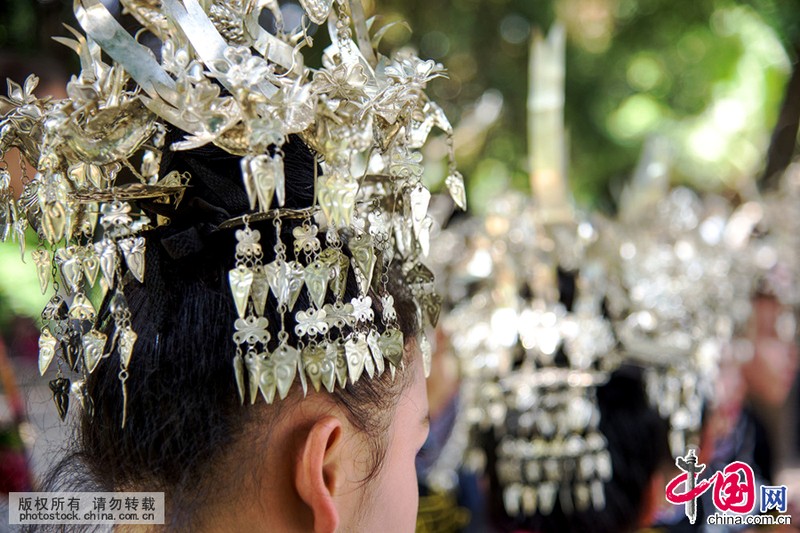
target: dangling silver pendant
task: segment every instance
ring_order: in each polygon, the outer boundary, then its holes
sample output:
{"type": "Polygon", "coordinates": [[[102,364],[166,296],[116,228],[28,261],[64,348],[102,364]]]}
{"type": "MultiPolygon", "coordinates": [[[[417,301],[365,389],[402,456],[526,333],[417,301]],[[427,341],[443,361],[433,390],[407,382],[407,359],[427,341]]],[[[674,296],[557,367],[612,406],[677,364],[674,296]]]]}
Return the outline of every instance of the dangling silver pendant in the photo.
{"type": "Polygon", "coordinates": [[[59,249],[56,253],[56,260],[60,265],[62,276],[68,287],[71,294],[73,294],[79,290],[83,276],[83,269],[77,253],[77,249],[73,245],[63,249],[59,249]]]}
{"type": "Polygon", "coordinates": [[[304,268],[304,279],[306,287],[314,305],[319,309],[323,307],[326,292],[331,275],[331,271],[323,262],[318,260],[313,262],[304,268]]]}
{"type": "Polygon", "coordinates": [[[107,287],[113,287],[115,274],[117,265],[117,255],[115,243],[108,239],[104,239],[94,244],[95,252],[99,258],[102,274],[107,287]]]}
{"type": "Polygon", "coordinates": [[[275,379],[280,399],[285,399],[294,381],[297,370],[300,364],[300,351],[286,344],[281,344],[270,356],[274,365],[275,379]]]}
{"type": "Polygon", "coordinates": [[[271,159],[271,163],[273,168],[273,172],[275,187],[275,196],[280,207],[284,206],[285,200],[285,180],[284,165],[282,157],[278,154],[274,154],[271,159]]]}
{"type": "Polygon", "coordinates": [[[297,261],[291,261],[276,260],[264,266],[264,271],[266,275],[269,286],[277,300],[279,307],[286,305],[288,309],[292,309],[301,291],[303,284],[304,269],[297,261]]]}
{"type": "Polygon", "coordinates": [[[93,416],[94,410],[93,402],[87,390],[85,380],[79,380],[71,384],[70,390],[76,397],[78,399],[81,406],[90,418],[93,416]]]}
{"type": "Polygon", "coordinates": [[[100,270],[100,262],[93,246],[87,246],[84,250],[84,254],[81,262],[86,279],[90,286],[94,286],[100,270]]]}
{"type": "Polygon", "coordinates": [[[349,375],[351,383],[356,383],[364,370],[366,359],[370,357],[367,343],[363,335],[357,334],[350,337],[345,343],[345,352],[349,375]]]}
{"type": "Polygon", "coordinates": [[[247,308],[247,303],[248,299],[254,279],[254,275],[252,271],[243,265],[241,265],[229,271],[229,281],[233,298],[237,312],[240,318],[244,318],[247,308]]]}
{"type": "Polygon", "coordinates": [[[96,330],[92,329],[92,330],[83,335],[84,361],[88,372],[90,373],[94,371],[103,355],[103,350],[106,343],[106,335],[96,330]]]}
{"type": "Polygon", "coordinates": [[[451,197],[459,208],[466,211],[467,201],[465,187],[463,177],[460,172],[454,171],[445,179],[445,184],[451,197]]]}
{"type": "Polygon", "coordinates": [[[335,299],[342,299],[344,294],[349,266],[349,259],[344,254],[337,250],[332,248],[327,248],[320,253],[319,260],[328,266],[332,272],[330,283],[330,290],[335,299]]]}
{"type": "Polygon", "coordinates": [[[357,274],[357,279],[361,293],[366,295],[372,280],[376,259],[371,237],[367,234],[361,234],[351,239],[348,245],[353,256],[352,260],[355,266],[357,274]]]}
{"type": "Polygon", "coordinates": [[[43,321],[62,320],[67,319],[69,309],[63,298],[58,294],[54,294],[45,306],[41,314],[43,321]]]}
{"type": "Polygon", "coordinates": [[[263,370],[263,359],[261,354],[251,352],[244,356],[244,360],[248,374],[248,388],[250,403],[254,405],[260,386],[261,374],[263,370]]]}
{"type": "Polygon", "coordinates": [[[57,341],[50,331],[48,327],[43,327],[38,341],[39,353],[38,365],[39,367],[40,375],[44,375],[47,369],[54,358],[57,341]]]}
{"type": "Polygon", "coordinates": [[[118,246],[122,251],[127,265],[129,269],[134,276],[140,283],[144,283],[145,263],[145,238],[141,237],[130,237],[119,241],[118,246]]]}
{"type": "Polygon", "coordinates": [[[371,328],[367,336],[367,343],[369,347],[373,362],[374,362],[377,374],[379,376],[383,374],[385,368],[384,363],[384,357],[379,344],[379,340],[380,336],[374,328],[371,328]]]}
{"type": "Polygon", "coordinates": [[[65,205],[59,201],[45,201],[42,206],[42,231],[47,241],[51,244],[58,242],[63,238],[67,223],[66,220],[67,217],[65,205]]]}
{"type": "Polygon", "coordinates": [[[373,360],[368,349],[368,353],[364,360],[364,369],[363,371],[367,373],[368,377],[371,379],[374,377],[376,368],[373,360]]]}
{"type": "Polygon", "coordinates": [[[265,212],[270,209],[274,195],[276,183],[275,182],[274,168],[270,161],[269,156],[263,154],[256,157],[251,165],[256,192],[261,211],[265,212]]]}
{"type": "Polygon", "coordinates": [[[126,368],[129,365],[134,347],[135,344],[138,337],[134,330],[130,327],[124,327],[119,334],[119,342],[118,347],[121,365],[126,368]]]}
{"type": "Polygon", "coordinates": [[[420,332],[419,337],[419,346],[422,356],[424,375],[427,379],[430,375],[432,363],[432,348],[427,336],[424,332],[420,332]]]}
{"type": "Polygon", "coordinates": [[[378,344],[382,353],[389,361],[394,368],[399,368],[403,358],[403,349],[404,351],[403,337],[402,332],[394,328],[387,328],[378,340],[378,344]]]}
{"type": "Polygon", "coordinates": [[[420,183],[419,182],[409,194],[412,225],[414,230],[415,235],[419,238],[420,232],[422,228],[422,223],[426,216],[431,197],[431,192],[420,183]]]}
{"type": "Polygon", "coordinates": [[[264,362],[263,360],[259,384],[259,389],[267,404],[271,404],[274,400],[277,387],[275,372],[275,363],[268,357],[264,362]]]}
{"type": "Polygon", "coordinates": [[[76,294],[70,307],[69,315],[71,319],[80,320],[94,320],[96,313],[92,304],[83,292],[76,294]]]}
{"type": "Polygon", "coordinates": [[[303,348],[301,355],[304,370],[310,381],[315,391],[319,392],[323,380],[332,384],[335,379],[334,366],[334,362],[326,358],[326,350],[322,347],[318,345],[311,345],[303,348]],[[329,373],[329,377],[325,376],[329,373]]]}
{"type": "MultiPolygon", "coordinates": [[[[326,346],[327,358],[334,360],[334,369],[337,382],[340,388],[346,387],[348,369],[345,354],[345,349],[340,339],[339,340],[329,342],[326,346]]],[[[333,384],[328,390],[333,391],[333,384]]]]}
{"type": "Polygon", "coordinates": [[[266,275],[262,266],[258,265],[253,268],[253,280],[250,291],[250,296],[255,312],[258,316],[263,316],[269,292],[269,286],[266,275]]]}
{"type": "Polygon", "coordinates": [[[32,252],[32,258],[36,268],[38,280],[42,294],[45,294],[49,285],[51,268],[51,254],[46,250],[36,250],[32,252]]]}
{"type": "Polygon", "coordinates": [[[244,365],[243,360],[241,354],[238,354],[234,357],[233,362],[235,378],[237,386],[237,390],[240,398],[240,403],[243,404],[245,399],[244,365]]]}
{"type": "Polygon", "coordinates": [[[70,379],[59,377],[49,382],[49,386],[53,394],[53,398],[60,418],[64,422],[68,411],[69,405],[70,379]]]}
{"type": "Polygon", "coordinates": [[[433,224],[433,219],[430,217],[425,217],[420,224],[420,229],[417,237],[417,241],[419,245],[421,255],[424,257],[428,257],[430,250],[430,235],[433,224]]]}
{"type": "Polygon", "coordinates": [[[13,222],[13,226],[14,234],[17,240],[20,252],[20,256],[23,263],[26,249],[26,245],[25,232],[28,226],[28,222],[26,218],[19,218],[13,222]]]}
{"type": "Polygon", "coordinates": [[[77,371],[80,363],[83,359],[83,352],[82,335],[80,330],[70,327],[61,336],[60,342],[63,357],[67,364],[73,371],[77,371]]]}
{"type": "Polygon", "coordinates": [[[359,186],[356,180],[345,176],[337,172],[333,172],[327,176],[320,176],[316,187],[317,201],[329,225],[338,228],[349,227],[352,222],[356,198],[359,186]]]}

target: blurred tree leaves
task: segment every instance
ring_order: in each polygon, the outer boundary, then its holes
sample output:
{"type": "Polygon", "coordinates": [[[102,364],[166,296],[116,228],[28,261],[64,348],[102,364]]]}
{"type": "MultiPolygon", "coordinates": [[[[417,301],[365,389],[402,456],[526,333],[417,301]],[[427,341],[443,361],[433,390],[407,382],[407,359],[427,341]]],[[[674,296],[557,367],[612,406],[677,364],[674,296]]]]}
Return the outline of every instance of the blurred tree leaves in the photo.
{"type": "MultiPolygon", "coordinates": [[[[415,31],[411,37],[392,34],[399,43],[406,39],[424,55],[444,62],[452,76],[433,87],[437,98],[447,100],[448,113],[453,117],[486,89],[497,88],[505,98],[505,112],[479,157],[470,158],[463,169],[471,191],[487,189],[479,182],[510,176],[511,186],[527,189],[525,137],[528,43],[533,27],[548,28],[557,17],[566,25],[569,39],[566,62],[566,118],[570,139],[570,180],[578,201],[612,209],[613,193],[630,174],[646,136],[656,134],[689,136],[692,124],[733,86],[741,82],[743,58],[750,47],[762,45],[752,39],[769,40],[763,34],[745,33],[738,23],[759,24],[775,34],[785,48],[799,41],[800,4],[778,0],[716,1],[676,0],[457,0],[447,3],[412,0],[378,1],[382,6],[391,5],[392,17],[406,19],[415,31]]],[[[763,64],[763,86],[756,96],[763,100],[763,113],[757,114],[760,130],[749,132],[760,139],[767,135],[774,122],[788,72],[786,55],[779,50],[772,61],[763,64]]],[[[689,164],[678,168],[677,181],[707,180],[717,167],[694,168],[689,164]]],[[[721,176],[704,185],[715,188],[738,179],[721,176]]],[[[733,172],[723,165],[719,173],[733,172]]],[[[755,141],[757,151],[766,148],[755,141]]]]}
{"type": "Polygon", "coordinates": [[[64,47],[53,42],[51,36],[64,34],[63,23],[76,26],[75,20],[72,9],[72,0],[3,0],[0,4],[0,49],[5,53],[15,53],[25,56],[31,56],[41,54],[72,60],[73,54],[64,47]]]}

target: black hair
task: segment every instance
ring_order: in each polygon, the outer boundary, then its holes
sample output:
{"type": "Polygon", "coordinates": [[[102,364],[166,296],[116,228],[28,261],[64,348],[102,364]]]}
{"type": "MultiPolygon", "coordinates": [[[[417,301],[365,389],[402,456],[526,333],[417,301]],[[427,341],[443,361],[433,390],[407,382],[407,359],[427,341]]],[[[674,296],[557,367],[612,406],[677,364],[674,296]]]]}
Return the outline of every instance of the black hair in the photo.
{"type": "MultiPolygon", "coordinates": [[[[241,183],[239,158],[212,146],[185,152],[164,154],[161,173],[190,172],[192,181],[176,211],[167,213],[172,223],[147,233],[145,283],[127,279],[123,290],[132,314],[132,326],[138,337],[128,371],[127,400],[123,399],[117,354],[103,360],[87,380],[87,390],[94,403],[94,414],[82,410],[74,448],[53,470],[46,484],[58,486],[92,484],[95,490],[164,490],[167,498],[167,525],[170,530],[193,530],[214,493],[224,494],[228,485],[238,483],[255,469],[245,453],[233,460],[224,458],[249,438],[268,438],[270,422],[287,410],[279,400],[267,408],[260,398],[254,406],[240,404],[232,363],[235,348],[232,337],[236,314],[228,282],[228,271],[234,267],[235,230],[219,230],[221,222],[248,212],[248,199],[241,183]],[[124,400],[127,413],[124,429],[122,422],[124,400]]],[[[408,383],[410,372],[402,372],[392,381],[387,370],[380,378],[363,379],[331,394],[355,427],[367,435],[373,462],[370,478],[377,473],[385,453],[387,429],[400,392],[408,383]]],[[[301,208],[313,205],[314,175],[320,171],[313,153],[295,136],[282,146],[286,177],[286,208],[301,208]]],[[[417,334],[417,310],[398,268],[390,269],[388,290],[394,297],[399,326],[407,341],[417,334]]],[[[271,221],[251,224],[260,231],[265,263],[272,261],[277,232],[271,221]]],[[[271,294],[265,312],[270,324],[270,350],[275,348],[280,320],[275,299],[271,294]]],[[[292,254],[292,229],[303,221],[285,219],[279,236],[292,254]]],[[[345,300],[359,295],[352,267],[347,278],[345,300]]],[[[293,309],[306,309],[312,304],[304,289],[293,309]]],[[[373,309],[380,329],[380,299],[372,293],[373,309]]],[[[291,317],[287,316],[286,327],[292,344],[297,342],[291,317]]],[[[110,339],[114,327],[111,322],[106,329],[110,339]]],[[[164,210],[162,205],[152,204],[152,211],[164,210]]],[[[171,133],[168,144],[178,136],[171,133]]]]}

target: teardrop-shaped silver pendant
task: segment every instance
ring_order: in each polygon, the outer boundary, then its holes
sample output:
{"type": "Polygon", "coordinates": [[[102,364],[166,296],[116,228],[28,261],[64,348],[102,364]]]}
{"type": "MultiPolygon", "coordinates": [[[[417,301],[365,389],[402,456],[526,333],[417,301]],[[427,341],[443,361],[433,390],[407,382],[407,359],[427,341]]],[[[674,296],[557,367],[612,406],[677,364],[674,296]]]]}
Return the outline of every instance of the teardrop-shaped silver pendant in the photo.
{"type": "Polygon", "coordinates": [[[351,383],[356,383],[365,369],[365,361],[370,357],[369,350],[366,340],[362,334],[356,334],[345,342],[345,352],[347,363],[349,376],[351,383]]]}
{"type": "Polygon", "coordinates": [[[54,358],[57,342],[55,338],[47,327],[43,327],[38,341],[39,353],[38,365],[39,367],[40,375],[44,375],[47,369],[54,358]]]}
{"type": "Polygon", "coordinates": [[[229,271],[229,281],[234,302],[237,312],[240,318],[244,318],[247,308],[247,303],[248,299],[254,279],[254,275],[252,271],[243,265],[241,265],[229,271]]]}
{"type": "Polygon", "coordinates": [[[83,335],[84,361],[86,365],[86,369],[90,373],[94,371],[103,355],[103,351],[106,343],[106,335],[94,329],[83,335]]]}

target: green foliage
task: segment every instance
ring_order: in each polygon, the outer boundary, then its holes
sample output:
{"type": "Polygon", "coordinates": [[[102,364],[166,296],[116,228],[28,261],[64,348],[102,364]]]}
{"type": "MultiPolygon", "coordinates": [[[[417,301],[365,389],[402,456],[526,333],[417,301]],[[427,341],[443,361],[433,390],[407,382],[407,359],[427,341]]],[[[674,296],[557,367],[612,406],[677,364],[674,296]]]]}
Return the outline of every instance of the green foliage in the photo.
{"type": "MultiPolygon", "coordinates": [[[[459,113],[488,88],[499,89],[505,100],[505,111],[480,154],[461,163],[470,191],[495,189],[479,184],[485,180],[508,179],[511,186],[527,189],[526,134],[527,63],[530,32],[536,27],[547,29],[557,17],[567,25],[568,45],[566,64],[566,122],[569,134],[571,184],[579,202],[613,208],[612,192],[631,173],[645,138],[652,135],[676,136],[685,144],[692,127],[717,100],[745,82],[741,78],[743,59],[749,47],[763,45],[770,36],[745,34],[736,24],[743,18],[751,25],[766,27],[784,46],[799,42],[800,4],[778,0],[733,1],[659,0],[461,0],[450,2],[428,2],[416,0],[387,0],[378,4],[391,6],[394,17],[406,19],[416,32],[407,40],[425,56],[444,62],[452,76],[434,86],[435,97],[445,100],[448,113],[457,124],[459,113]]],[[[763,138],[774,124],[789,66],[784,52],[763,64],[759,114],[754,111],[758,128],[748,130],[756,150],[764,150],[763,138]]],[[[676,179],[715,189],[742,179],[726,167],[700,167],[690,162],[677,168],[676,179]],[[719,172],[719,177],[708,182],[710,172],[719,172]]]]}

